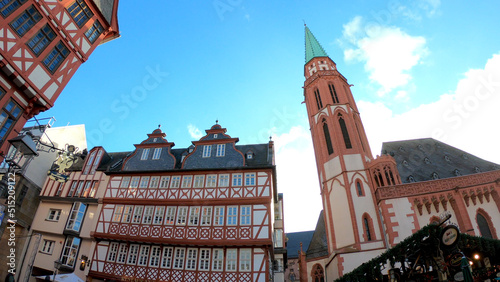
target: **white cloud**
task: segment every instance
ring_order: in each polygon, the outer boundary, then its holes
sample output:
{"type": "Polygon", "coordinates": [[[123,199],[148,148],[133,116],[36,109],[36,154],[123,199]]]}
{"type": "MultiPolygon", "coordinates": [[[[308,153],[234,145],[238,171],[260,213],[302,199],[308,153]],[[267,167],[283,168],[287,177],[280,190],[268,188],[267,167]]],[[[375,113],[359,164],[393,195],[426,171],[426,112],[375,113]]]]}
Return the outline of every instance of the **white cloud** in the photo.
{"type": "Polygon", "coordinates": [[[412,79],[410,71],[413,67],[421,63],[422,59],[428,52],[426,45],[426,39],[421,36],[411,36],[400,29],[396,27],[391,27],[374,24],[364,25],[361,17],[358,16],[345,25],[343,33],[344,39],[351,43],[351,47],[344,49],[344,57],[347,62],[361,62],[365,63],[364,68],[369,74],[370,80],[380,86],[377,93],[381,96],[399,87],[406,86],[412,79]]]}
{"type": "Polygon", "coordinates": [[[204,136],[202,132],[195,126],[193,124],[189,124],[187,128],[188,128],[188,131],[191,137],[195,139],[199,139],[204,136]]]}
{"type": "Polygon", "coordinates": [[[322,207],[319,184],[315,160],[310,131],[303,126],[293,126],[289,132],[273,136],[276,148],[276,157],[278,186],[279,192],[284,193],[284,211],[286,223],[286,232],[295,232],[315,229],[316,222],[322,207]]]}
{"type": "Polygon", "coordinates": [[[500,54],[496,54],[486,62],[484,69],[472,69],[464,74],[464,78],[459,81],[454,92],[440,96],[439,100],[429,104],[425,104],[397,116],[388,108],[380,102],[375,103],[363,101],[357,102],[372,150],[376,154],[380,154],[381,142],[410,139],[432,137],[482,158],[493,162],[500,163],[500,150],[496,150],[500,137],[500,133],[497,129],[496,123],[500,120],[500,112],[497,107],[500,103],[500,54]]]}

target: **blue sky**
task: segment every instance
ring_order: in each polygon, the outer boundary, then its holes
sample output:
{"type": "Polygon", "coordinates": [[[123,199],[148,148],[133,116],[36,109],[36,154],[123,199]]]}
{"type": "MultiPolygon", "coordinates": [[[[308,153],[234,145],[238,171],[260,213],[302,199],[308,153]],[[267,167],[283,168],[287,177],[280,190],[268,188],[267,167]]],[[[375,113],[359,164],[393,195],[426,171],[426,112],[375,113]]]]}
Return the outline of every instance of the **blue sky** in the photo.
{"type": "Polygon", "coordinates": [[[175,142],[177,148],[187,147],[218,120],[231,136],[240,138],[240,144],[264,143],[272,136],[277,147],[278,191],[284,193],[286,232],[313,230],[321,207],[318,182],[303,98],[304,20],[351,85],[374,155],[380,154],[381,142],[426,137],[432,137],[491,161],[500,163],[498,123],[500,116],[496,107],[500,102],[500,33],[498,17],[500,7],[496,1],[480,1],[471,6],[470,2],[430,0],[408,1],[251,1],[247,0],[183,1],[167,1],[125,1],[121,1],[118,12],[121,37],[99,47],[76,73],[51,110],[38,117],[56,117],[55,126],[86,124],[88,147],[102,145],[109,152],[130,151],[160,124],[170,142],[175,142]]]}

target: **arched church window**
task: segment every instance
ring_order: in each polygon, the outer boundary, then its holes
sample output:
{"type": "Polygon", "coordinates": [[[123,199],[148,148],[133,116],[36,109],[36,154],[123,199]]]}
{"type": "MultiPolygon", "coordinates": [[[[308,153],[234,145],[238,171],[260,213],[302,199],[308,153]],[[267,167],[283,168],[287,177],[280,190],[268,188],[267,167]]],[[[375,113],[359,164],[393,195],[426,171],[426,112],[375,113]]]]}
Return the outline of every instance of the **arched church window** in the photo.
{"type": "Polygon", "coordinates": [[[331,139],[329,131],[328,126],[325,119],[323,119],[323,130],[326,144],[328,152],[329,155],[333,154],[334,151],[333,148],[331,141],[331,139]]]}
{"type": "Polygon", "coordinates": [[[358,196],[364,196],[364,191],[362,185],[360,181],[356,181],[356,187],[358,196]]]}
{"type": "Polygon", "coordinates": [[[346,148],[347,149],[353,148],[352,147],[349,135],[344,119],[343,119],[341,114],[339,112],[339,124],[341,128],[341,130],[346,148]]]}
{"type": "Polygon", "coordinates": [[[323,108],[323,107],[321,98],[320,93],[318,89],[315,89],[314,92],[317,105],[319,111],[320,110],[323,108]]]}
{"type": "Polygon", "coordinates": [[[495,239],[492,234],[489,223],[485,216],[484,216],[480,213],[478,213],[476,217],[478,226],[480,231],[481,236],[485,238],[495,239]]]}
{"type": "Polygon", "coordinates": [[[333,103],[335,104],[339,103],[339,100],[334,86],[333,83],[330,83],[329,85],[329,89],[333,103]]]}
{"type": "Polygon", "coordinates": [[[324,282],[325,280],[323,267],[321,265],[317,264],[316,263],[313,267],[311,275],[314,282],[324,282]]]}
{"type": "Polygon", "coordinates": [[[363,225],[367,241],[372,241],[373,239],[373,232],[372,227],[371,220],[367,214],[366,213],[363,217],[363,225]]]}

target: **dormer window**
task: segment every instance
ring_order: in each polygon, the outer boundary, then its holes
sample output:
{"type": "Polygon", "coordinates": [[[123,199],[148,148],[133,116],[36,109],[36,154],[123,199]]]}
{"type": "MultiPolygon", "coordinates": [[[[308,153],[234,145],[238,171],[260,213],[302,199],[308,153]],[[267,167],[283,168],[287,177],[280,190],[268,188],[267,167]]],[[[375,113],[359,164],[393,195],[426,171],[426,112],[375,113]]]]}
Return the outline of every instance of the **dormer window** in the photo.
{"type": "Polygon", "coordinates": [[[476,166],[474,169],[476,173],[480,173],[481,172],[480,168],[476,166]]]}
{"type": "Polygon", "coordinates": [[[433,172],[431,176],[432,179],[435,180],[439,179],[439,175],[435,172],[433,172]]]}
{"type": "Polygon", "coordinates": [[[146,149],[143,149],[141,157],[141,160],[146,160],[148,159],[149,151],[151,149],[147,148],[144,148],[146,149]]]}
{"type": "Polygon", "coordinates": [[[457,169],[454,170],[454,175],[457,176],[461,176],[462,175],[460,171],[457,169]]]}
{"type": "Polygon", "coordinates": [[[247,159],[253,159],[253,152],[252,151],[248,151],[246,154],[247,159]]]}
{"type": "Polygon", "coordinates": [[[217,144],[217,148],[216,155],[217,157],[221,157],[225,156],[225,144],[217,144]]]}
{"type": "Polygon", "coordinates": [[[410,175],[409,177],[408,175],[408,182],[412,182],[410,183],[416,182],[414,176],[410,175]]]}
{"type": "Polygon", "coordinates": [[[427,157],[424,158],[424,163],[426,164],[430,164],[431,163],[429,158],[427,157]]]}
{"type": "Polygon", "coordinates": [[[155,148],[154,150],[152,159],[154,160],[158,160],[159,159],[161,154],[162,148],[155,148]]]}
{"type": "Polygon", "coordinates": [[[203,148],[203,152],[202,156],[203,158],[207,158],[211,156],[211,147],[213,146],[209,145],[204,145],[203,148]]]}
{"type": "Polygon", "coordinates": [[[218,134],[214,134],[213,137],[215,140],[218,136],[218,134]]]}

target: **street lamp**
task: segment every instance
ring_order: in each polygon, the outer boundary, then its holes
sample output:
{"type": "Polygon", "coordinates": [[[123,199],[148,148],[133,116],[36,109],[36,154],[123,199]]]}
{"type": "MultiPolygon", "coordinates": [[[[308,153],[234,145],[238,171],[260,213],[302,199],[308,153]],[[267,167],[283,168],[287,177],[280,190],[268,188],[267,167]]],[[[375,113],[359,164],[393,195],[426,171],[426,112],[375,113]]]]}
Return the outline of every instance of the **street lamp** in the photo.
{"type": "Polygon", "coordinates": [[[55,282],[56,275],[58,271],[62,264],[60,260],[59,259],[55,261],[54,262],[54,267],[55,269],[53,277],[53,281],[55,282]]]}

